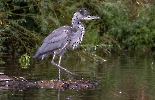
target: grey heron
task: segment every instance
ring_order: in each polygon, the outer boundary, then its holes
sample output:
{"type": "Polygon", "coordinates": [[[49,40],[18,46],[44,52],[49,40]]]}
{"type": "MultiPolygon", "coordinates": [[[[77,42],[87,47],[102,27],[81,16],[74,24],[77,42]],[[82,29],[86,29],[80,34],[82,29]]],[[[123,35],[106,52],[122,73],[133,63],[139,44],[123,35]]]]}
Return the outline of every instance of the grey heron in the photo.
{"type": "Polygon", "coordinates": [[[79,21],[84,20],[88,20],[99,19],[99,17],[97,16],[91,16],[89,15],[87,10],[85,9],[81,9],[75,13],[72,19],[72,26],[63,26],[57,29],[56,29],[44,39],[41,46],[38,50],[34,56],[34,58],[39,59],[39,58],[43,59],[49,55],[53,55],[53,57],[51,63],[59,68],[59,75],[58,79],[60,79],[60,69],[65,71],[70,74],[75,74],[73,73],[61,66],[60,65],[62,56],[68,48],[72,48],[73,50],[78,47],[78,46],[82,41],[85,31],[84,25],[79,21]],[[59,57],[59,59],[58,64],[54,62],[55,56],[58,55],[59,57]]]}

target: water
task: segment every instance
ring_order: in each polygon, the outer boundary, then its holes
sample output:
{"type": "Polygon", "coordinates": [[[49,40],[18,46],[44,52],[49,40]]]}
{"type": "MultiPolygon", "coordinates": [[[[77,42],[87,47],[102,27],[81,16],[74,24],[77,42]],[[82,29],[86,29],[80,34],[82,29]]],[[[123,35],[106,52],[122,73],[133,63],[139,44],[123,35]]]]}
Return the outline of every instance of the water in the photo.
{"type": "MultiPolygon", "coordinates": [[[[27,88],[23,90],[7,89],[0,89],[0,100],[89,100],[145,100],[155,100],[155,69],[154,58],[152,53],[129,53],[129,52],[110,54],[103,57],[108,61],[104,62],[95,61],[89,58],[84,55],[79,56],[79,54],[73,52],[65,54],[62,60],[62,66],[75,73],[79,74],[79,77],[75,77],[70,75],[63,71],[61,71],[61,78],[65,80],[70,79],[80,79],[82,78],[86,80],[94,80],[98,81],[98,86],[92,89],[86,90],[63,90],[47,88],[41,88],[33,87],[27,88]]],[[[4,57],[5,64],[0,64],[0,72],[2,72],[9,76],[15,76],[19,77],[21,76],[29,80],[46,80],[57,79],[58,75],[58,69],[50,63],[51,58],[46,59],[42,61],[37,61],[31,58],[31,62],[28,68],[22,68],[20,64],[18,59],[14,59],[10,57],[4,57]]]]}

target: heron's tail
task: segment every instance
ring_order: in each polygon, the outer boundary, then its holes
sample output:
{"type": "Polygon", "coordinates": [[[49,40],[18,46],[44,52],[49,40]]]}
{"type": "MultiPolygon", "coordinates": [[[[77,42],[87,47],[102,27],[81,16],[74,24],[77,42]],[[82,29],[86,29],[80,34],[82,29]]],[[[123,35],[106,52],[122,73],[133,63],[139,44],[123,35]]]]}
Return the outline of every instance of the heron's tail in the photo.
{"type": "Polygon", "coordinates": [[[32,58],[39,59],[41,55],[39,52],[35,52],[37,53],[33,56],[34,57],[32,58]]]}

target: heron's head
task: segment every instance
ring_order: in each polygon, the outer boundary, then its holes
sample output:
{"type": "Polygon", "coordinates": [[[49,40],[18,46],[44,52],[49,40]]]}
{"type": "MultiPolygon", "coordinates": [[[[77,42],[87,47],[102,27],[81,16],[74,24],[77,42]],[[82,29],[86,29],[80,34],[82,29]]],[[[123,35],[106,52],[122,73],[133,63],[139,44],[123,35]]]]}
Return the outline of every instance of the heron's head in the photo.
{"type": "Polygon", "coordinates": [[[85,9],[80,9],[79,11],[74,14],[74,17],[75,15],[77,19],[82,20],[88,20],[99,19],[101,18],[97,16],[93,16],[89,15],[87,10],[85,9]]]}

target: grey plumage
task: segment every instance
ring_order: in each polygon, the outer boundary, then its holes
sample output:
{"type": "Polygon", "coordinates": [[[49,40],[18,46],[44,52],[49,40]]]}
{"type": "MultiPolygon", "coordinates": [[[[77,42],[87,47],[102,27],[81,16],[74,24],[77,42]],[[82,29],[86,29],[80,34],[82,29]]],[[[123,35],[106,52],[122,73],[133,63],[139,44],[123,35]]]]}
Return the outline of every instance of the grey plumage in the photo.
{"type": "MultiPolygon", "coordinates": [[[[40,58],[44,59],[44,57],[46,57],[51,54],[53,54],[52,64],[57,66],[60,69],[64,70],[69,73],[72,74],[74,74],[73,73],[64,68],[60,66],[61,58],[62,56],[69,47],[73,49],[77,48],[78,46],[82,41],[85,31],[84,25],[79,21],[82,20],[87,20],[98,19],[100,18],[96,16],[92,16],[88,15],[88,14],[87,10],[83,9],[80,9],[79,11],[75,13],[72,19],[72,26],[63,26],[55,30],[44,39],[41,46],[38,50],[34,56],[34,58],[38,59],[40,58]],[[61,56],[60,57],[59,62],[57,65],[54,61],[55,55],[61,56]]],[[[59,73],[60,74],[60,70],[59,73]]],[[[59,76],[60,79],[60,75],[59,76]]]]}
{"type": "Polygon", "coordinates": [[[68,26],[63,26],[55,30],[43,40],[41,47],[40,47],[34,56],[34,58],[38,59],[40,58],[44,59],[43,58],[48,56],[49,54],[53,54],[54,52],[58,55],[60,56],[63,55],[63,54],[66,50],[67,45],[68,47],[69,41],[69,37],[72,31],[72,27],[68,26]]]}

